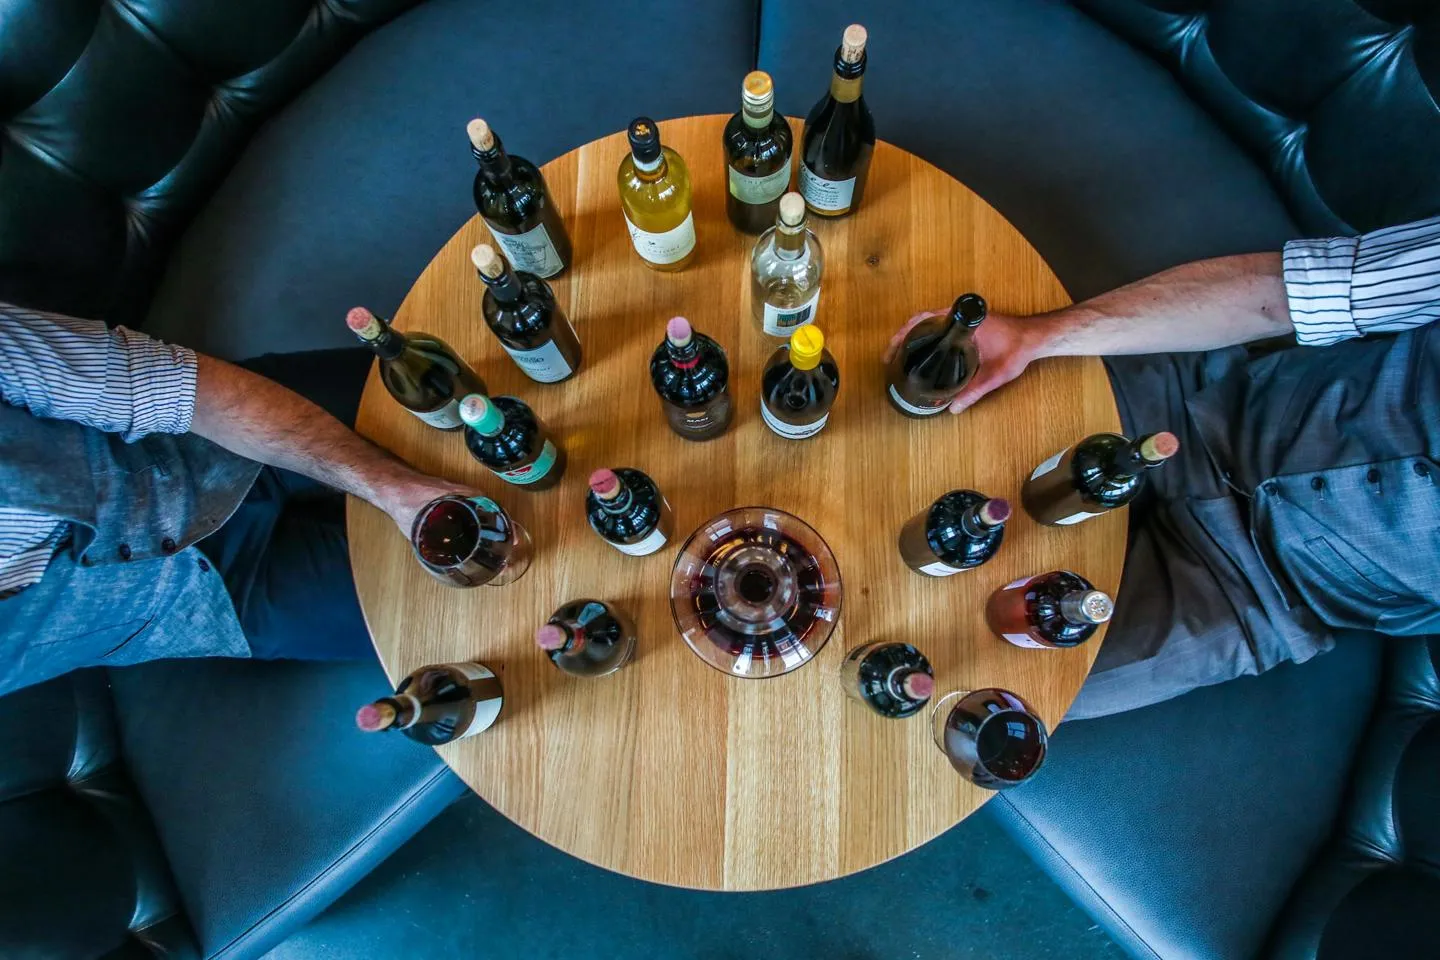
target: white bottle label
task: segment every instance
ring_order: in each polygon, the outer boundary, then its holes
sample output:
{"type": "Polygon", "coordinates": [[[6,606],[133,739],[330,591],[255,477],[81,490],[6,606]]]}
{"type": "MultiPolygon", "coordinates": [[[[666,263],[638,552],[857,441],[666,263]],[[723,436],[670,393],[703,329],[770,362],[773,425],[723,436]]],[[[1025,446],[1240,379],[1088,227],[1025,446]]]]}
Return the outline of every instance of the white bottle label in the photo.
{"type": "Polygon", "coordinates": [[[761,411],[763,420],[772,431],[781,437],[793,439],[803,439],[813,436],[822,430],[828,421],[828,412],[813,422],[802,425],[791,424],[781,420],[772,413],[762,398],[761,403],[761,411]]]}
{"type": "MultiPolygon", "coordinates": [[[[455,739],[462,739],[476,735],[492,726],[500,714],[503,704],[503,690],[500,696],[476,701],[474,715],[468,728],[455,739]]],[[[469,680],[481,680],[495,677],[494,673],[482,664],[470,662],[452,664],[469,680]]]]}
{"type": "Polygon", "coordinates": [[[626,214],[626,221],[634,247],[639,255],[649,262],[662,265],[678,262],[691,253],[696,242],[693,214],[688,212],[684,221],[673,229],[660,233],[652,233],[636,227],[626,214]]]}
{"type": "Polygon", "coordinates": [[[1037,479],[1047,474],[1055,469],[1068,451],[1070,448],[1065,448],[1043,462],[1034,470],[1030,476],[1031,481],[1037,479]]]}
{"type": "Polygon", "coordinates": [[[1101,516],[1102,513],[1081,511],[1064,518],[1055,521],[1054,525],[1072,525],[1083,521],[1090,518],[1101,516]]]}
{"type": "Polygon", "coordinates": [[[768,175],[757,177],[749,176],[729,166],[729,191],[739,201],[750,204],[764,204],[773,201],[784,193],[790,182],[790,165],[788,158],[785,166],[768,175]]]}
{"type": "Polygon", "coordinates": [[[659,550],[665,546],[667,539],[663,531],[657,526],[650,534],[640,541],[632,544],[619,544],[611,542],[611,545],[621,552],[631,556],[646,556],[659,550]]]}
{"type": "Polygon", "coordinates": [[[528,465],[516,469],[501,471],[496,471],[497,475],[508,482],[523,485],[537,482],[546,476],[557,460],[557,451],[552,441],[546,440],[539,456],[528,465]]]}
{"type": "Polygon", "coordinates": [[[540,224],[523,234],[507,234],[491,228],[491,233],[496,243],[516,270],[528,272],[543,278],[549,278],[562,271],[564,265],[544,225],[540,224]]]}
{"type": "Polygon", "coordinates": [[[1052,649],[1045,645],[1035,641],[1026,634],[1006,633],[1002,634],[1003,638],[1015,645],[1020,647],[1044,649],[1052,649]]]}
{"type": "Polygon", "coordinates": [[[942,404],[936,407],[924,408],[913,405],[904,399],[893,384],[889,386],[889,393],[894,402],[903,409],[918,416],[929,416],[937,414],[947,408],[948,404],[942,404]]]}
{"type": "Polygon", "coordinates": [[[801,162],[799,180],[800,190],[806,202],[812,209],[829,212],[842,212],[850,208],[856,182],[856,178],[839,181],[828,180],[820,177],[811,171],[805,164],[801,162]]]}
{"type": "Polygon", "coordinates": [[[518,350],[502,344],[507,353],[512,357],[523,372],[533,380],[542,383],[552,383],[565,379],[573,372],[553,339],[533,350],[518,350]]]}
{"type": "Polygon", "coordinates": [[[763,327],[765,333],[773,336],[788,337],[794,329],[814,322],[821,289],[817,287],[807,301],[799,306],[781,307],[768,303],[764,303],[763,327]]]}
{"type": "Polygon", "coordinates": [[[451,429],[461,426],[463,422],[459,413],[460,402],[453,398],[443,406],[435,410],[426,412],[411,411],[417,418],[434,427],[441,429],[451,429]]]}
{"type": "Polygon", "coordinates": [[[941,561],[935,561],[919,568],[919,572],[935,577],[945,577],[962,572],[962,568],[957,568],[941,561]]]}

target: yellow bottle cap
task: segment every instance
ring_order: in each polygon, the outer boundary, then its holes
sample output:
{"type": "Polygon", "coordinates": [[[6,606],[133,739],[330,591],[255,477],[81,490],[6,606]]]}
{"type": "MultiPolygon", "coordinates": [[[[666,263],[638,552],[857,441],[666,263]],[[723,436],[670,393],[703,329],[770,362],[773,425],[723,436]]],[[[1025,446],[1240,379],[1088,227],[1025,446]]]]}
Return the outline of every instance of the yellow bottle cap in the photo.
{"type": "Polygon", "coordinates": [[[790,364],[797,369],[811,369],[818,365],[825,345],[825,339],[821,330],[812,324],[798,328],[792,333],[790,339],[790,364]]]}

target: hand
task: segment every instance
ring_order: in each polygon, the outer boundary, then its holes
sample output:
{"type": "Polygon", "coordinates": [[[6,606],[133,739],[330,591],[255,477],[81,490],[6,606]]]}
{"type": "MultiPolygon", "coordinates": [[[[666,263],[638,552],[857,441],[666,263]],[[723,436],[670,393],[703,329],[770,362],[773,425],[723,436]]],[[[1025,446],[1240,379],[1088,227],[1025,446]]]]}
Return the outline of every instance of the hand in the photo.
{"type": "MultiPolygon", "coordinates": [[[[991,312],[976,329],[974,336],[980,360],[979,371],[952,402],[949,409],[952,414],[962,412],[987,394],[1017,378],[1031,362],[1042,355],[1040,328],[1033,318],[1019,318],[991,312]]],[[[890,340],[885,353],[886,364],[892,360],[907,334],[918,324],[928,318],[947,315],[947,310],[922,312],[910,318],[890,340]]]]}
{"type": "Polygon", "coordinates": [[[405,475],[388,480],[377,487],[375,503],[390,516],[400,529],[403,535],[408,539],[416,516],[425,505],[438,497],[450,494],[465,496],[479,496],[480,491],[472,487],[416,472],[407,470],[405,475]]]}

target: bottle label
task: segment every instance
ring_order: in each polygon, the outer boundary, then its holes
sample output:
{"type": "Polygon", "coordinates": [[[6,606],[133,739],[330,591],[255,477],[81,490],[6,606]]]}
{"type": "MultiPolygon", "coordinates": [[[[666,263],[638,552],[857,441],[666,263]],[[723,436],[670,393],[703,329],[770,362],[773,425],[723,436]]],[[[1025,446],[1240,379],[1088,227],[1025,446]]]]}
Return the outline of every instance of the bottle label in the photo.
{"type": "Polygon", "coordinates": [[[498,476],[510,483],[522,485],[533,483],[543,479],[555,464],[557,457],[557,451],[552,441],[546,440],[539,456],[528,465],[516,469],[501,471],[496,471],[498,476]]]}
{"type": "Polygon", "coordinates": [[[801,425],[791,424],[781,420],[772,413],[762,398],[761,403],[761,411],[764,422],[773,432],[782,437],[793,439],[802,439],[811,437],[819,433],[824,427],[828,420],[828,412],[813,422],[801,425]]]}
{"type": "Polygon", "coordinates": [[[737,170],[733,167],[729,167],[729,192],[739,201],[749,204],[765,204],[773,201],[784,193],[790,182],[790,164],[788,159],[783,167],[768,175],[757,177],[749,176],[737,170]]]}
{"type": "Polygon", "coordinates": [[[553,339],[533,350],[514,349],[502,343],[502,347],[506,350],[525,374],[535,381],[542,383],[551,383],[566,379],[573,371],[553,339]]]}
{"type": "Polygon", "coordinates": [[[1030,476],[1031,481],[1037,479],[1053,471],[1058,465],[1065,455],[1069,450],[1069,448],[1065,448],[1043,462],[1034,470],[1030,476]]]}
{"type": "Polygon", "coordinates": [[[805,163],[801,163],[799,180],[800,190],[808,206],[817,211],[840,213],[846,211],[850,208],[857,178],[838,181],[825,179],[812,172],[805,163]]]}
{"type": "Polygon", "coordinates": [[[1090,518],[1101,516],[1102,513],[1081,511],[1064,518],[1054,521],[1054,525],[1072,525],[1083,521],[1090,518]]]}
{"type": "Polygon", "coordinates": [[[902,409],[918,416],[928,416],[938,414],[947,407],[949,403],[943,403],[933,407],[919,407],[905,400],[898,391],[895,385],[891,384],[888,389],[892,400],[902,409]]]}
{"type": "Polygon", "coordinates": [[[806,302],[798,306],[780,307],[768,303],[764,303],[763,327],[765,333],[774,336],[788,337],[794,329],[814,322],[821,290],[817,287],[806,302]]]}
{"type": "Polygon", "coordinates": [[[1046,645],[1035,641],[1025,634],[1009,633],[1003,633],[1002,637],[1013,644],[1020,647],[1044,649],[1052,649],[1046,645]]]}
{"type": "Polygon", "coordinates": [[[671,230],[659,233],[645,231],[634,225],[626,214],[626,222],[634,247],[639,255],[649,262],[663,265],[677,262],[688,256],[695,247],[696,237],[692,212],[687,214],[683,222],[671,230]]]}
{"type": "Polygon", "coordinates": [[[543,278],[553,277],[564,269],[564,265],[543,223],[522,234],[506,234],[491,227],[490,231],[496,243],[516,270],[528,272],[543,278]]]}
{"type": "Polygon", "coordinates": [[[963,572],[961,568],[957,568],[941,561],[935,561],[919,568],[919,572],[935,577],[944,577],[963,572]]]}
{"type": "Polygon", "coordinates": [[[650,534],[640,541],[630,544],[621,544],[609,541],[618,551],[631,556],[646,556],[659,550],[665,546],[667,538],[658,525],[650,534]]]}
{"type": "Polygon", "coordinates": [[[434,427],[441,429],[454,429],[464,424],[459,412],[460,402],[453,398],[441,407],[427,412],[411,411],[417,418],[434,427]]]}
{"type": "Polygon", "coordinates": [[[461,739],[475,735],[491,727],[497,719],[503,705],[503,693],[498,679],[490,669],[481,664],[470,662],[451,665],[472,682],[471,695],[479,694],[488,686],[493,685],[494,697],[476,697],[473,718],[468,728],[455,739],[461,739]],[[492,684],[485,684],[486,679],[492,684]]]}

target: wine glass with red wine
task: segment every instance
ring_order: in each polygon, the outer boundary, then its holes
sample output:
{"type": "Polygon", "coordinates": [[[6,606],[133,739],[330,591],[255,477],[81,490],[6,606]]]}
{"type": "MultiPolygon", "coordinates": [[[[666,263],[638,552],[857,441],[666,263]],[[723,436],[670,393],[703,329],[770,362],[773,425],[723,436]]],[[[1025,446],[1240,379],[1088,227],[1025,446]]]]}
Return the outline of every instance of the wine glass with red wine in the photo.
{"type": "Polygon", "coordinates": [[[932,717],[934,741],[960,774],[981,788],[1001,790],[1023,783],[1040,769],[1047,754],[1048,736],[1044,723],[1025,701],[1015,694],[997,687],[971,691],[958,691],[947,694],[936,703],[932,717]]]}
{"type": "Polygon", "coordinates": [[[712,666],[738,678],[774,677],[795,670],[814,657],[827,641],[839,617],[842,592],[839,568],[828,546],[814,529],[789,513],[767,507],[745,507],[723,513],[693,533],[682,548],[672,572],[671,604],[676,626],[691,650],[712,666]]]}
{"type": "Polygon", "coordinates": [[[492,500],[484,497],[468,497],[451,494],[435,499],[420,510],[412,526],[411,541],[415,556],[424,569],[442,582],[455,587],[501,586],[515,581],[527,571],[531,556],[531,540],[528,532],[492,500]]]}

